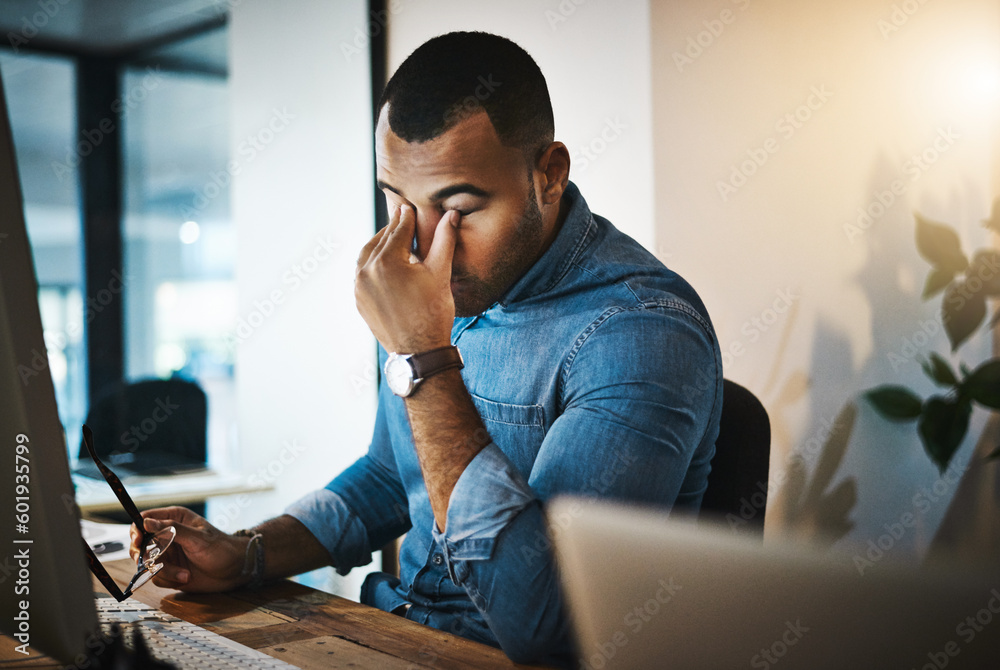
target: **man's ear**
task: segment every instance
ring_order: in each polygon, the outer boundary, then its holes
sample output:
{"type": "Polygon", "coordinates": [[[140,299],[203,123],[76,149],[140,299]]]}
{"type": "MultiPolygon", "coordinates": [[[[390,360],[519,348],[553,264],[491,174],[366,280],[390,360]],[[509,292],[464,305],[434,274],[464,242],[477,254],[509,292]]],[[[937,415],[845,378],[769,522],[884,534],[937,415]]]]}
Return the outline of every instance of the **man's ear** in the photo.
{"type": "Polygon", "coordinates": [[[552,142],[542,153],[536,162],[536,169],[541,172],[540,196],[543,205],[551,205],[559,202],[568,184],[570,165],[570,156],[568,150],[562,142],[552,142]]]}

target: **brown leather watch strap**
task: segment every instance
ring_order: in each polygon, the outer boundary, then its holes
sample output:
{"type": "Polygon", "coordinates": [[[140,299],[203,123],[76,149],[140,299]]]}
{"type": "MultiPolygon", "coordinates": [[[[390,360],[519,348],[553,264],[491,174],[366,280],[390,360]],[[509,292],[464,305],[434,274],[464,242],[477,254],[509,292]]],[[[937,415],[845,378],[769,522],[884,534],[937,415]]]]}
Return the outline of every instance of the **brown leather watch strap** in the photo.
{"type": "Polygon", "coordinates": [[[464,367],[464,362],[457,347],[453,345],[442,347],[413,355],[408,359],[414,371],[415,380],[421,380],[448,369],[464,367]]]}

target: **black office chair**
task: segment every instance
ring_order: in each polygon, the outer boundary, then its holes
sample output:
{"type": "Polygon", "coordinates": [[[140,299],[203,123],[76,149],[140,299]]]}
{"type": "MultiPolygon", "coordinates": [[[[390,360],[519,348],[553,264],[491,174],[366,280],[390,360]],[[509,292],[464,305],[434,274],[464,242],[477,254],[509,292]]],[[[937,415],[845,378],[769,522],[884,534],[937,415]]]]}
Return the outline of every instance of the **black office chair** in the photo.
{"type": "Polygon", "coordinates": [[[715,518],[730,528],[762,537],[766,507],[770,448],[770,424],[767,411],[753,393],[731,380],[723,380],[723,406],[715,454],[711,463],[711,470],[701,509],[702,518],[715,518]]]}
{"type": "MultiPolygon", "coordinates": [[[[207,397],[197,383],[178,377],[169,379],[152,379],[129,383],[120,383],[110,388],[91,404],[86,420],[94,435],[94,445],[99,457],[121,478],[132,475],[161,476],[203,469],[207,461],[207,397]]],[[[77,472],[95,478],[102,479],[81,440],[77,472]]]]}

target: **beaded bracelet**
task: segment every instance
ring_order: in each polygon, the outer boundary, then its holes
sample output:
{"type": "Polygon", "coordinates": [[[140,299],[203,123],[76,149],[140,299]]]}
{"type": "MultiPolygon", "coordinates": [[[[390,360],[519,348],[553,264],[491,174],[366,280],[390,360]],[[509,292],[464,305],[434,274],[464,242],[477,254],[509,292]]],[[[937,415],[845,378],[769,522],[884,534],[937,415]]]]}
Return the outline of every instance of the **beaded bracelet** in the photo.
{"type": "Polygon", "coordinates": [[[265,565],[263,539],[262,533],[252,530],[244,529],[235,532],[234,536],[249,537],[250,541],[247,546],[244,565],[241,575],[251,577],[248,587],[252,589],[259,589],[264,584],[265,565]]]}

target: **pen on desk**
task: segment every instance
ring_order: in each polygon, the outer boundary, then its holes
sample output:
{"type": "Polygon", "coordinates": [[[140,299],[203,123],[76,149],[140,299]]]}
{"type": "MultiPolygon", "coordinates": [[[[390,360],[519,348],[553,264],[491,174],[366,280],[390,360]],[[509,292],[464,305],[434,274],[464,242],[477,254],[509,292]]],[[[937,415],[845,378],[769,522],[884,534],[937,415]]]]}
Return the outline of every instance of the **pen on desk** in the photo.
{"type": "Polygon", "coordinates": [[[124,544],[121,542],[114,541],[110,542],[100,543],[93,547],[94,552],[99,555],[102,554],[110,553],[124,549],[124,544]]]}

